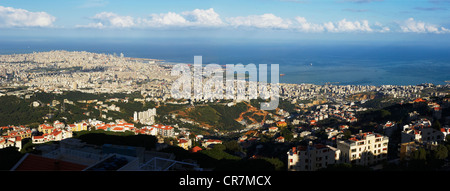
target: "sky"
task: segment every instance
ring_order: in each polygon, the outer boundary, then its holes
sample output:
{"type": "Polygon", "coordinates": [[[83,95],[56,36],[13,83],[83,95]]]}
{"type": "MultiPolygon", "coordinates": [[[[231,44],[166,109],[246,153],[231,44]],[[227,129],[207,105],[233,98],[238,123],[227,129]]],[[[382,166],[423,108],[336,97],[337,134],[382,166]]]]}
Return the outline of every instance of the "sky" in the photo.
{"type": "Polygon", "coordinates": [[[162,1],[120,0],[3,0],[0,3],[0,39],[19,40],[35,40],[52,38],[85,39],[141,39],[145,38],[192,39],[209,41],[220,40],[233,42],[260,41],[293,41],[297,40],[312,41],[391,42],[441,44],[448,44],[450,40],[450,0],[244,0],[168,0],[162,1]]]}

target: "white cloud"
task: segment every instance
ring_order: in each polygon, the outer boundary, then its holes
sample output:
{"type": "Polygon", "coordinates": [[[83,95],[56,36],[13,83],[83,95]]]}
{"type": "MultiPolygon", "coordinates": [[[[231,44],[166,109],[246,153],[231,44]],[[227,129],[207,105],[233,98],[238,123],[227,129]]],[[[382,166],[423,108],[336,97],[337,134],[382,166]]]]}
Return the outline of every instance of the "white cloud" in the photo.
{"type": "Polygon", "coordinates": [[[408,32],[417,33],[445,33],[449,32],[449,30],[443,27],[436,26],[436,25],[414,20],[414,18],[410,18],[405,21],[399,24],[402,32],[405,32],[410,33],[408,32]]]}
{"type": "Polygon", "coordinates": [[[152,28],[175,27],[203,27],[220,26],[224,24],[220,18],[219,14],[214,11],[215,10],[211,8],[206,10],[198,9],[191,11],[187,11],[180,14],[172,12],[156,14],[152,14],[145,18],[134,18],[130,16],[121,16],[114,13],[108,12],[102,12],[89,19],[95,21],[94,23],[90,23],[87,25],[79,25],[76,27],[93,28],[128,28],[132,27],[143,28],[152,28]]]}
{"type": "MultiPolygon", "coordinates": [[[[134,18],[133,18],[130,16],[121,16],[114,13],[108,12],[104,12],[97,14],[93,17],[92,16],[92,20],[96,21],[96,25],[105,27],[122,28],[126,28],[130,27],[135,26],[134,18]]],[[[92,25],[92,24],[93,23],[89,24],[92,25]]]]}
{"type": "MultiPolygon", "coordinates": [[[[450,30],[441,26],[430,24],[410,18],[408,20],[387,26],[377,22],[370,24],[368,20],[361,20],[351,21],[344,19],[337,21],[329,21],[321,23],[314,23],[309,21],[304,17],[299,16],[292,19],[282,18],[270,13],[259,15],[240,16],[223,18],[212,8],[208,9],[196,9],[191,11],[187,11],[179,13],[172,12],[156,14],[152,14],[146,17],[140,18],[134,18],[130,16],[123,16],[109,12],[105,12],[99,13],[90,18],[93,22],[86,25],[77,25],[77,27],[106,29],[104,28],[170,28],[197,27],[202,28],[207,27],[219,28],[232,27],[236,28],[271,29],[290,30],[307,33],[319,33],[323,32],[336,33],[350,33],[354,32],[359,33],[371,33],[376,32],[380,33],[391,32],[430,33],[450,33],[450,30]]],[[[4,23],[0,23],[4,26],[4,23]]]]}
{"type": "Polygon", "coordinates": [[[360,22],[358,21],[350,22],[352,21],[348,21],[345,19],[343,19],[337,23],[337,27],[335,29],[336,31],[334,32],[371,32],[373,31],[370,27],[367,20],[364,20],[360,22]]]}
{"type": "Polygon", "coordinates": [[[386,32],[390,32],[391,30],[389,27],[385,26],[378,22],[375,22],[374,26],[375,27],[373,28],[379,32],[383,33],[386,32]]]}
{"type": "Polygon", "coordinates": [[[196,9],[192,11],[187,11],[180,14],[171,12],[167,13],[157,14],[152,14],[149,19],[143,18],[145,19],[140,19],[142,26],[147,27],[174,27],[172,26],[181,27],[185,26],[196,27],[205,27],[220,26],[224,24],[220,18],[219,14],[216,13],[213,8],[205,10],[201,9],[196,9]]]}
{"type": "Polygon", "coordinates": [[[79,28],[93,28],[102,29],[107,27],[105,26],[100,22],[96,22],[98,23],[90,23],[86,25],[77,25],[74,27],[79,28]]]}
{"type": "Polygon", "coordinates": [[[0,27],[50,27],[56,19],[55,17],[45,12],[31,12],[27,10],[22,9],[18,9],[10,7],[6,7],[0,6],[0,27]]]}
{"type": "MultiPolygon", "coordinates": [[[[307,21],[304,17],[297,17],[295,18],[296,22],[293,27],[297,29],[298,31],[303,32],[331,32],[335,33],[346,32],[372,32],[376,31],[369,26],[369,22],[367,20],[357,21],[348,21],[345,19],[343,19],[339,21],[334,23],[332,22],[326,22],[321,24],[311,23],[307,21]]],[[[389,28],[384,28],[387,29],[389,28]]]]}
{"type": "Polygon", "coordinates": [[[295,19],[297,26],[298,30],[302,32],[323,32],[325,30],[326,26],[318,24],[314,24],[314,23],[307,22],[306,18],[302,17],[296,17],[295,19]]]}
{"type": "Polygon", "coordinates": [[[282,19],[281,17],[276,16],[272,14],[264,14],[262,15],[252,15],[244,17],[240,16],[241,17],[235,17],[227,18],[226,20],[229,24],[230,25],[236,27],[251,27],[262,28],[283,29],[288,29],[292,23],[291,21],[282,19]]]}
{"type": "Polygon", "coordinates": [[[139,19],[140,26],[152,27],[156,27],[175,26],[185,26],[189,23],[188,22],[185,18],[180,15],[176,13],[170,12],[162,14],[152,14],[150,19],[139,19]]]}
{"type": "Polygon", "coordinates": [[[442,27],[441,26],[441,31],[444,33],[450,33],[450,29],[449,29],[442,27]]]}
{"type": "Polygon", "coordinates": [[[209,8],[211,9],[204,10],[200,9],[196,9],[192,11],[184,12],[182,14],[185,18],[186,19],[194,25],[203,26],[219,26],[224,24],[222,20],[220,18],[219,14],[216,13],[213,8],[209,8]]]}

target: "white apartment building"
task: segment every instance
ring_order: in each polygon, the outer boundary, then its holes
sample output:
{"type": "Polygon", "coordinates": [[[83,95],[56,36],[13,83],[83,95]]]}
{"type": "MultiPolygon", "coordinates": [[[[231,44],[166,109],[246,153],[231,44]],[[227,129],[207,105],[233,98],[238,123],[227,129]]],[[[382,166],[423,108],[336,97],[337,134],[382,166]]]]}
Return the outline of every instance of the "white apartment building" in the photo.
{"type": "Polygon", "coordinates": [[[287,152],[288,156],[288,164],[287,166],[289,171],[315,171],[320,169],[325,168],[329,165],[335,164],[338,160],[339,162],[340,151],[337,149],[328,145],[318,144],[312,145],[311,142],[309,146],[304,146],[292,147],[292,149],[287,152]]]}
{"type": "Polygon", "coordinates": [[[423,123],[420,121],[414,124],[410,124],[403,126],[403,129],[401,135],[401,142],[404,143],[410,142],[429,143],[438,143],[444,141],[445,141],[446,136],[450,134],[450,127],[444,127],[439,129],[435,129],[431,126],[431,122],[423,123]]]}
{"type": "Polygon", "coordinates": [[[172,126],[168,126],[157,124],[150,126],[156,129],[158,135],[165,137],[173,137],[175,135],[174,128],[172,126]]]}
{"type": "Polygon", "coordinates": [[[133,117],[135,122],[140,122],[138,123],[149,125],[153,125],[155,123],[155,119],[154,119],[156,115],[156,108],[152,108],[154,109],[148,109],[147,111],[137,112],[135,110],[133,117]]]}
{"type": "Polygon", "coordinates": [[[360,133],[356,135],[352,135],[350,139],[337,142],[337,148],[341,151],[340,162],[348,163],[365,166],[371,165],[387,159],[388,148],[388,144],[389,138],[380,134],[370,132],[364,133],[360,133]]]}

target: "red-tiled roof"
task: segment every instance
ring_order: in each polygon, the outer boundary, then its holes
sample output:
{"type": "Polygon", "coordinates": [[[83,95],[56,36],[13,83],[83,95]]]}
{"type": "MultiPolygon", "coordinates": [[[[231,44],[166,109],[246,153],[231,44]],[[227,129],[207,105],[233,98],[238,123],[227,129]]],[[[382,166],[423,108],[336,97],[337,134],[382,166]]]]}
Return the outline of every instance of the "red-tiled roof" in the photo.
{"type": "Polygon", "coordinates": [[[55,159],[47,158],[41,156],[30,154],[26,156],[26,158],[14,169],[17,171],[80,171],[86,168],[87,166],[59,160],[55,159]]]}
{"type": "Polygon", "coordinates": [[[123,131],[125,129],[121,127],[116,127],[112,129],[114,130],[112,131],[123,131]]]}
{"type": "Polygon", "coordinates": [[[220,140],[209,139],[205,142],[209,142],[214,143],[214,142],[218,143],[222,143],[222,141],[220,140]]]}
{"type": "Polygon", "coordinates": [[[41,128],[44,129],[51,129],[54,127],[49,125],[43,124],[39,126],[43,127],[41,128]]]}
{"type": "Polygon", "coordinates": [[[203,150],[198,146],[196,146],[192,148],[191,151],[191,152],[195,152],[193,153],[203,150]]]}
{"type": "Polygon", "coordinates": [[[427,101],[421,98],[418,98],[413,101],[415,102],[425,102],[427,101]]]}
{"type": "Polygon", "coordinates": [[[56,136],[62,133],[62,131],[53,131],[52,134],[54,136],[56,136]]]}
{"type": "Polygon", "coordinates": [[[106,130],[108,128],[105,126],[101,126],[96,128],[99,129],[106,130]]]}
{"type": "Polygon", "coordinates": [[[44,136],[34,136],[31,138],[36,139],[44,139],[44,136]]]}
{"type": "Polygon", "coordinates": [[[170,130],[174,128],[171,126],[166,126],[158,124],[153,125],[151,126],[157,128],[164,130],[170,130]]]}

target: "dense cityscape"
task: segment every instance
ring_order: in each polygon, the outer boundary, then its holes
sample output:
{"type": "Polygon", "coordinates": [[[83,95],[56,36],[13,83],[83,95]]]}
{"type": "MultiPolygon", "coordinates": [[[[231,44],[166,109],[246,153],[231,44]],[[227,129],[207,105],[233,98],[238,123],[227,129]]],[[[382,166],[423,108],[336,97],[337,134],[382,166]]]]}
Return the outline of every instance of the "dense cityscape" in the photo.
{"type": "Polygon", "coordinates": [[[170,91],[171,85],[177,76],[171,76],[172,64],[156,59],[129,58],[124,55],[61,51],[52,51],[27,54],[0,55],[0,100],[2,104],[0,116],[1,136],[0,147],[4,157],[0,158],[2,170],[116,170],[120,171],[135,170],[165,171],[172,170],[215,171],[239,169],[253,171],[263,169],[277,171],[374,170],[448,170],[450,121],[449,109],[450,103],[450,85],[423,84],[402,86],[398,85],[343,85],[328,83],[323,85],[305,84],[280,84],[280,102],[276,110],[269,111],[259,110],[259,104],[263,99],[228,100],[224,99],[173,99],[170,91]],[[36,161],[40,161],[42,165],[36,165],[36,161]],[[50,165],[59,160],[58,165],[50,165]]]}

